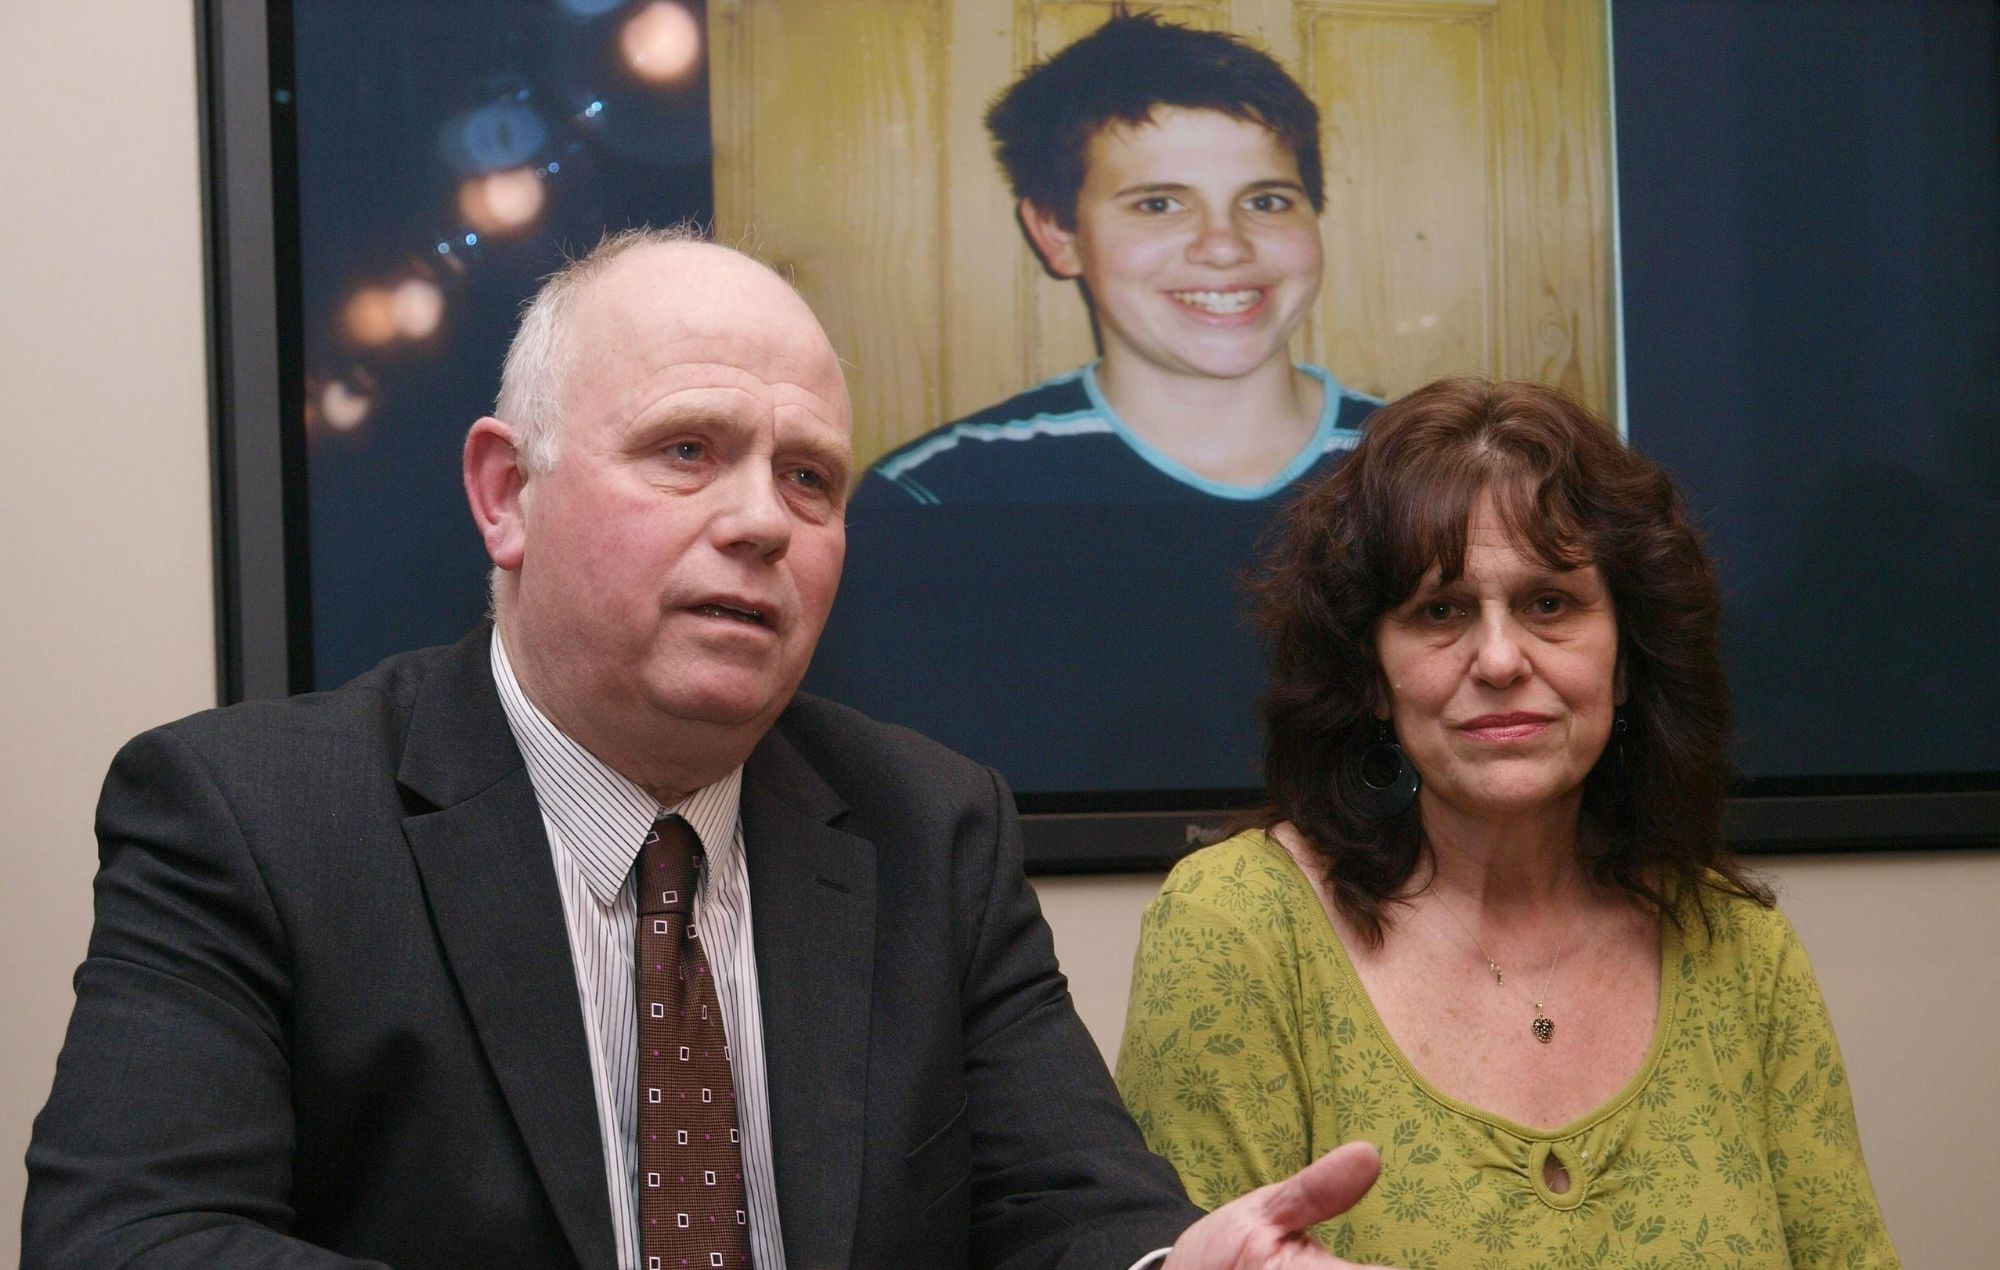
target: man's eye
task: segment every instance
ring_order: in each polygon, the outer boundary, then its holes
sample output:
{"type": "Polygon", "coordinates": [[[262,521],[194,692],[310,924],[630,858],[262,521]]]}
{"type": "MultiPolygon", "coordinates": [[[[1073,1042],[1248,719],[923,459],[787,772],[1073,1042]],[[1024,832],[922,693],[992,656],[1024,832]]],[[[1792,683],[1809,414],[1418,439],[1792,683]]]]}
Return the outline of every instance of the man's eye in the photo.
{"type": "Polygon", "coordinates": [[[1291,199],[1285,195],[1273,193],[1266,193],[1251,196],[1246,202],[1250,210],[1268,213],[1284,212],[1293,206],[1291,199]]]}
{"type": "Polygon", "coordinates": [[[698,462],[707,456],[707,447],[700,441],[683,440],[674,443],[668,447],[668,452],[673,458],[685,462],[698,462]]]}
{"type": "Polygon", "coordinates": [[[1178,209],[1179,205],[1178,200],[1167,196],[1154,196],[1140,200],[1136,205],[1137,209],[1143,212],[1158,214],[1167,213],[1178,209]]]}
{"type": "Polygon", "coordinates": [[[825,492],[831,489],[831,482],[825,474],[809,467],[800,467],[789,470],[786,477],[795,484],[814,492],[825,492]]]}

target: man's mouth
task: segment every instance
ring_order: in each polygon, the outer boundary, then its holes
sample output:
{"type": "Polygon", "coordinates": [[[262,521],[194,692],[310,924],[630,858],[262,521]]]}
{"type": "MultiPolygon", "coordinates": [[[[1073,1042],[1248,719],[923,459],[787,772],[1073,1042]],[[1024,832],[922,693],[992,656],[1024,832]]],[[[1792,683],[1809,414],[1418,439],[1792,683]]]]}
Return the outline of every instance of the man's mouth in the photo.
{"type": "Polygon", "coordinates": [[[1227,290],[1192,290],[1174,291],[1169,293],[1178,303],[1197,310],[1219,316],[1232,316],[1246,312],[1257,306],[1265,298],[1265,288],[1240,288],[1227,290]]]}
{"type": "Polygon", "coordinates": [[[758,626],[765,626],[769,624],[766,614],[760,609],[741,607],[723,603],[709,603],[697,607],[696,611],[707,616],[722,618],[758,626]]]}

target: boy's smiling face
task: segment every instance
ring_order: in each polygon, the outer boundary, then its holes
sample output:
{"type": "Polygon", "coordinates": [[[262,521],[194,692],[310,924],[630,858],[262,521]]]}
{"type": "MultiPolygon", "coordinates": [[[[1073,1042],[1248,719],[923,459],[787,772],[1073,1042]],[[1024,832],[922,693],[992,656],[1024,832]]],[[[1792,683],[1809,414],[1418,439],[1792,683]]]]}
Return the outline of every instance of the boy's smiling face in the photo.
{"type": "Polygon", "coordinates": [[[1322,254],[1317,222],[1293,157],[1269,128],[1215,111],[1162,107],[1143,126],[1109,126],[1091,139],[1072,229],[1066,229],[1044,210],[1024,202],[1022,218],[1049,268],[1062,277],[1082,277],[1093,301],[1108,374],[1123,376],[1153,370],[1221,379],[1243,377],[1274,362],[1288,367],[1286,344],[1315,297],[1321,280],[1322,254]]]}

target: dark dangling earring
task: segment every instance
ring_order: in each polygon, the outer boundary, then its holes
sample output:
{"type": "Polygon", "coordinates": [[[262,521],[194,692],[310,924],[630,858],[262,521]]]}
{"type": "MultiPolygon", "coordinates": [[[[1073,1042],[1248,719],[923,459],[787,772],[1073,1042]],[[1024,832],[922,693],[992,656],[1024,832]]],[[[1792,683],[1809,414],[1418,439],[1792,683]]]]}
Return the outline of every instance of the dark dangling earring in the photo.
{"type": "Polygon", "coordinates": [[[1615,706],[1611,732],[1602,762],[1606,775],[1622,788],[1629,776],[1628,749],[1631,727],[1626,708],[1622,706],[1615,706]]]}
{"type": "Polygon", "coordinates": [[[1600,796],[1607,799],[1603,806],[1615,820],[1628,815],[1633,796],[1631,785],[1633,770],[1630,764],[1630,752],[1633,745],[1631,724],[1625,706],[1615,707],[1610,739],[1600,765],[1601,771],[1599,782],[1600,796]]]}
{"type": "Polygon", "coordinates": [[[1341,791],[1347,804],[1356,812],[1369,819],[1388,820],[1406,813],[1414,802],[1421,785],[1420,775],[1396,740],[1388,722],[1379,722],[1377,738],[1356,759],[1343,763],[1340,773],[1341,791]]]}

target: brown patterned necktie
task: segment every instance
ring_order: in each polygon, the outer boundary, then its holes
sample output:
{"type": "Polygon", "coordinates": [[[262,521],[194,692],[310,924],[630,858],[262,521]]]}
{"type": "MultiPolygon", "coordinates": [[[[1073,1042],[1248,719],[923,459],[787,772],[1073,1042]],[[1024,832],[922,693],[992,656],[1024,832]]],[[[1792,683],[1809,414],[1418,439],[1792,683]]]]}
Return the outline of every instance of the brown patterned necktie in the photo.
{"type": "Polygon", "coordinates": [[[645,1270],[693,1270],[752,1266],[736,1106],[723,1021],[715,986],[691,916],[702,847],[685,820],[669,815],[655,822],[639,854],[637,938],[639,1184],[642,1252],[645,1270]]]}

